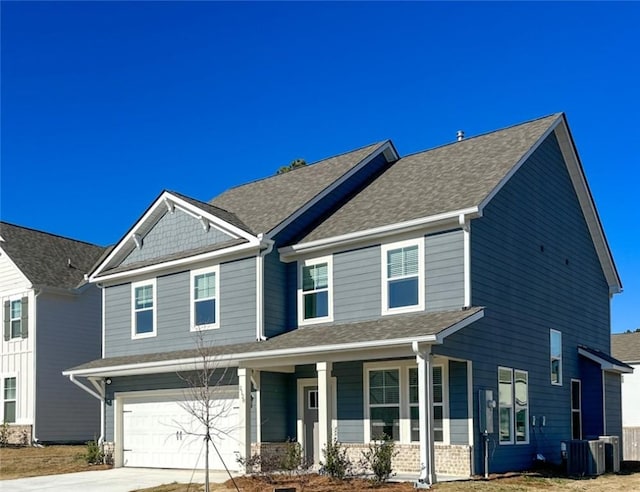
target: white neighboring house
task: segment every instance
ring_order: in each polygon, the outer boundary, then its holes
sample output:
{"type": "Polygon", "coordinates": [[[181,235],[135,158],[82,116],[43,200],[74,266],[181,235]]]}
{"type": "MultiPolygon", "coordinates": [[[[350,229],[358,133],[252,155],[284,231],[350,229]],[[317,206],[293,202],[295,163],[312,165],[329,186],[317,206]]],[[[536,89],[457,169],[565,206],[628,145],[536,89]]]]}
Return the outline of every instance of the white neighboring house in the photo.
{"type": "Polygon", "coordinates": [[[630,365],[635,370],[630,374],[624,374],[621,387],[622,395],[622,411],[624,459],[636,461],[640,460],[640,332],[632,332],[634,333],[613,334],[612,339],[611,352],[614,357],[630,365]]]}
{"type": "Polygon", "coordinates": [[[92,439],[99,434],[99,402],[70,382],[61,372],[63,368],[101,355],[101,324],[102,302],[100,289],[84,281],[84,276],[105,251],[103,247],[7,223],[0,221],[0,296],[2,304],[2,326],[3,334],[0,344],[0,423],[7,423],[9,443],[28,444],[34,442],[78,442],[92,439]]]}

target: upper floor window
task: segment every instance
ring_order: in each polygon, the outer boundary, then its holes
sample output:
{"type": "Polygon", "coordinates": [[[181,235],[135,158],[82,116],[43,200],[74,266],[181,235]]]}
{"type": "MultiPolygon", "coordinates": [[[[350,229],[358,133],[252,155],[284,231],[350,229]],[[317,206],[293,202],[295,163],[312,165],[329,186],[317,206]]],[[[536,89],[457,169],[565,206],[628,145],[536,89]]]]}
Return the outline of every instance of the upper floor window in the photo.
{"type": "Polygon", "coordinates": [[[382,269],[383,273],[382,292],[382,314],[388,314],[420,310],[424,309],[424,238],[390,244],[382,246],[382,269]]]}
{"type": "Polygon", "coordinates": [[[22,331],[22,300],[15,300],[10,302],[10,312],[11,338],[21,337],[22,331]]]}
{"type": "Polygon", "coordinates": [[[8,300],[4,302],[4,339],[7,340],[18,338],[27,338],[28,306],[28,297],[24,297],[20,299],[8,300]]]}
{"type": "Polygon", "coordinates": [[[138,282],[132,284],[132,338],[144,338],[156,335],[156,279],[138,282]]]}
{"type": "Polygon", "coordinates": [[[562,385],[562,333],[559,331],[551,329],[550,332],[550,361],[551,383],[555,385],[562,385]]]}
{"type": "Polygon", "coordinates": [[[3,385],[3,420],[7,423],[12,423],[16,422],[16,377],[4,378],[3,385]]]}
{"type": "Polygon", "coordinates": [[[203,269],[191,271],[191,330],[217,328],[219,324],[219,266],[203,269]]]}
{"type": "Polygon", "coordinates": [[[332,299],[332,257],[324,257],[303,261],[300,267],[299,292],[298,306],[299,304],[299,320],[300,324],[318,322],[331,321],[333,316],[332,299]]]}
{"type": "Polygon", "coordinates": [[[523,444],[529,442],[529,429],[528,424],[529,416],[528,393],[528,374],[526,371],[516,370],[510,368],[498,367],[498,376],[499,440],[501,444],[523,444]]]}

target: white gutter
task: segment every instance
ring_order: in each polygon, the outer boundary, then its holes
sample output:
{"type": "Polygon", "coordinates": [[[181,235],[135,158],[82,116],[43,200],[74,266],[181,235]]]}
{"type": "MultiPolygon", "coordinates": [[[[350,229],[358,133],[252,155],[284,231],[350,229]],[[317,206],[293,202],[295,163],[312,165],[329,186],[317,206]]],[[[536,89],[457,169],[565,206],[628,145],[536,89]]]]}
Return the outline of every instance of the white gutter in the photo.
{"type": "Polygon", "coordinates": [[[264,327],[265,323],[264,316],[264,259],[268,254],[272,252],[275,242],[270,239],[264,238],[263,234],[259,234],[258,237],[261,247],[265,245],[266,249],[260,251],[256,258],[256,341],[265,341],[266,337],[264,333],[264,327]]]}
{"type": "MultiPolygon", "coordinates": [[[[436,334],[406,337],[386,340],[375,340],[364,342],[341,343],[310,347],[298,347],[275,350],[269,350],[217,355],[211,356],[218,362],[234,363],[254,359],[270,359],[291,356],[312,355],[317,353],[355,351],[387,347],[401,346],[415,342],[422,343],[441,344],[445,337],[476,321],[484,316],[485,311],[481,310],[436,334]]],[[[110,374],[115,376],[128,371],[141,371],[147,369],[164,368],[175,366],[195,366],[203,363],[202,358],[197,356],[183,359],[166,360],[143,363],[126,364],[109,367],[100,367],[84,370],[62,372],[66,376],[85,376],[110,374]]]]}
{"type": "Polygon", "coordinates": [[[255,249],[260,245],[257,241],[252,241],[235,246],[190,257],[178,259],[127,271],[111,274],[95,276],[90,276],[89,281],[93,283],[130,277],[149,273],[174,267],[215,258],[219,258],[231,255],[233,253],[245,253],[255,249]]]}
{"type": "Polygon", "coordinates": [[[330,247],[347,245],[367,239],[379,238],[399,233],[436,225],[445,222],[459,222],[459,217],[463,216],[467,219],[481,216],[478,206],[420,218],[398,223],[382,226],[370,229],[317,240],[284,247],[278,250],[283,261],[293,261],[294,257],[303,253],[310,253],[330,247]]]}

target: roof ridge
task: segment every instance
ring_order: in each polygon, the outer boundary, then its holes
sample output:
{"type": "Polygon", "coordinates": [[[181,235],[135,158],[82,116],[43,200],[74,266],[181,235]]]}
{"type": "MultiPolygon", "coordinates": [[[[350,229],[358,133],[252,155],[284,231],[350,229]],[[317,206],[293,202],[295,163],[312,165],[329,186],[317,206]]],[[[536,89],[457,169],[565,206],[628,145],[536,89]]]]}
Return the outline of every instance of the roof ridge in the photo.
{"type": "Polygon", "coordinates": [[[252,184],[270,179],[276,178],[286,174],[290,174],[292,172],[302,170],[321,163],[325,161],[360,151],[369,147],[379,146],[391,140],[389,139],[376,142],[326,157],[307,164],[307,166],[303,166],[295,169],[293,169],[286,173],[276,174],[278,173],[272,175],[254,179],[228,188],[223,191],[211,199],[209,203],[218,197],[229,191],[243,187],[252,184]]]}
{"type": "Polygon", "coordinates": [[[526,125],[551,117],[559,117],[563,115],[563,112],[557,112],[542,116],[523,122],[510,125],[497,129],[484,132],[470,137],[466,137],[460,141],[454,141],[439,145],[419,151],[418,151],[402,156],[401,159],[429,152],[443,148],[463,142],[469,141],[504,131],[526,125]]]}
{"type": "Polygon", "coordinates": [[[83,240],[74,238],[67,236],[37,229],[12,223],[5,221],[0,221],[0,224],[2,224],[34,232],[47,235],[53,237],[87,245],[100,248],[106,248],[109,246],[103,246],[83,240]]]}

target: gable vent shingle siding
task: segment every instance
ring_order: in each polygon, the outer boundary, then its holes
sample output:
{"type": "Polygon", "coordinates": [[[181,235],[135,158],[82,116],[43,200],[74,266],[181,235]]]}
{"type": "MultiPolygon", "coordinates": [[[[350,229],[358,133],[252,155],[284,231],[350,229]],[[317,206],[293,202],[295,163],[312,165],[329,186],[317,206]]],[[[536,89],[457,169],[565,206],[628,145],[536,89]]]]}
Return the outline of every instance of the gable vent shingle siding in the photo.
{"type": "Polygon", "coordinates": [[[0,235],[4,240],[0,246],[22,272],[34,285],[68,289],[74,289],[84,282],[84,275],[89,272],[105,251],[104,247],[60,236],[3,222],[0,222],[0,235]],[[71,268],[68,264],[69,259],[71,263],[71,268]]]}
{"type": "Polygon", "coordinates": [[[390,167],[355,197],[340,208],[306,236],[302,242],[317,240],[462,209],[479,205],[560,116],[555,114],[543,118],[401,158],[390,167]]]}
{"type": "Polygon", "coordinates": [[[332,157],[286,173],[256,181],[230,189],[212,200],[209,204],[223,209],[231,213],[256,233],[265,233],[272,230],[362,161],[378,149],[384,143],[377,143],[351,152],[332,157]]]}

